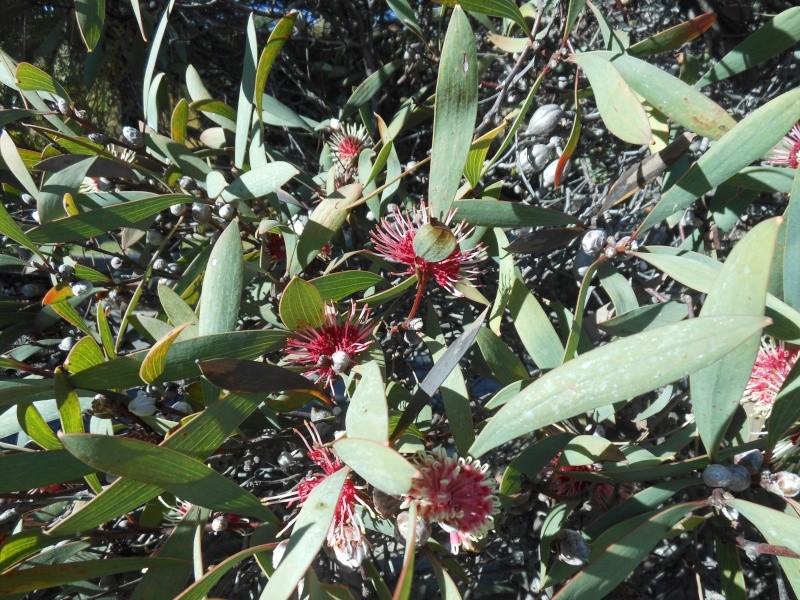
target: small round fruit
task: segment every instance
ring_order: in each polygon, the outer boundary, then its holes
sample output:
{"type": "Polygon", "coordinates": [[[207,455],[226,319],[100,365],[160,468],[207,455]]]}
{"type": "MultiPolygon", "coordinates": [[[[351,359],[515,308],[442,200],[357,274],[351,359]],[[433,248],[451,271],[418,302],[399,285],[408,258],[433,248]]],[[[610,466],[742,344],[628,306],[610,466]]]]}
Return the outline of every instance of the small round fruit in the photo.
{"type": "Polygon", "coordinates": [[[731,476],[731,482],[726,486],[729,491],[734,492],[741,492],[749,488],[751,483],[751,477],[749,471],[742,465],[735,464],[728,467],[727,468],[731,476]]]}
{"type": "Polygon", "coordinates": [[[702,475],[704,483],[710,487],[715,488],[721,488],[726,487],[731,483],[732,477],[731,473],[726,466],[718,464],[712,464],[707,466],[702,475]]]}

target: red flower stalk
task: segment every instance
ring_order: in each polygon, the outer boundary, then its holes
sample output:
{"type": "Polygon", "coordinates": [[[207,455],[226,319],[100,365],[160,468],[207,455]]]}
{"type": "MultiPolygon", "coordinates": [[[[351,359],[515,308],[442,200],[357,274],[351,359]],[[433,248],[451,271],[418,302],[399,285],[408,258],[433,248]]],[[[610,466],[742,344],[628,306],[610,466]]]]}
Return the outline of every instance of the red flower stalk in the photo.
{"type": "MultiPolygon", "coordinates": [[[[562,454],[558,453],[542,471],[547,480],[547,487],[554,496],[565,498],[574,498],[585,494],[594,484],[590,481],[577,479],[571,476],[570,472],[595,472],[600,470],[597,465],[575,465],[557,464],[562,454]]],[[[614,484],[599,483],[594,486],[593,501],[598,507],[605,509],[611,504],[614,494],[614,484]]]]}
{"type": "Polygon", "coordinates": [[[756,411],[766,418],[770,413],[776,397],[790,372],[800,356],[800,349],[787,349],[782,343],[776,344],[764,338],[759,351],[753,369],[742,398],[743,402],[752,402],[756,411]]]}
{"type": "Polygon", "coordinates": [[[350,309],[343,319],[339,318],[333,303],[326,306],[325,322],[317,328],[306,326],[292,334],[285,344],[291,362],[305,368],[305,375],[316,382],[333,388],[334,381],[339,374],[347,372],[358,360],[359,355],[373,343],[368,339],[374,328],[369,321],[370,309],[366,306],[357,314],[356,304],[352,301],[350,309]]]}
{"type": "MultiPolygon", "coordinates": [[[[406,265],[406,270],[400,272],[417,276],[419,281],[423,282],[432,278],[454,296],[463,296],[454,287],[462,278],[472,282],[481,272],[476,265],[486,258],[484,244],[479,244],[470,250],[462,251],[458,246],[445,258],[436,262],[429,262],[417,255],[412,244],[421,226],[430,222],[430,217],[424,203],[419,208],[406,215],[402,215],[397,207],[393,210],[392,219],[384,218],[371,234],[377,253],[388,260],[406,265]]],[[[468,228],[463,220],[452,231],[458,243],[462,242],[474,231],[474,227],[468,228]]],[[[444,224],[449,226],[456,212],[452,209],[448,214],[444,224]]]]}
{"type": "Polygon", "coordinates": [[[419,453],[411,460],[419,470],[419,475],[413,480],[411,488],[402,506],[407,507],[413,502],[418,503],[418,516],[432,522],[438,522],[450,535],[451,551],[456,554],[461,545],[469,547],[483,537],[494,525],[493,517],[498,511],[499,501],[495,493],[494,482],[485,475],[489,466],[476,461],[448,457],[444,450],[440,449],[437,453],[419,453]]]}
{"type": "MultiPolygon", "coordinates": [[[[366,555],[367,542],[363,535],[361,521],[354,509],[357,503],[366,506],[358,492],[358,488],[349,476],[339,495],[333,519],[326,540],[336,559],[345,566],[356,568],[366,555]]],[[[311,439],[311,444],[299,430],[294,430],[302,440],[307,450],[307,456],[323,471],[308,475],[294,490],[261,500],[266,504],[284,502],[290,507],[294,504],[302,505],[315,487],[326,478],[344,467],[335,451],[324,446],[318,431],[313,423],[306,422],[305,425],[311,439]]]]}
{"type": "Polygon", "coordinates": [[[800,153],[800,123],[797,123],[792,129],[781,141],[780,146],[773,149],[771,154],[766,162],[774,166],[786,166],[794,169],[798,168],[800,153]]]}

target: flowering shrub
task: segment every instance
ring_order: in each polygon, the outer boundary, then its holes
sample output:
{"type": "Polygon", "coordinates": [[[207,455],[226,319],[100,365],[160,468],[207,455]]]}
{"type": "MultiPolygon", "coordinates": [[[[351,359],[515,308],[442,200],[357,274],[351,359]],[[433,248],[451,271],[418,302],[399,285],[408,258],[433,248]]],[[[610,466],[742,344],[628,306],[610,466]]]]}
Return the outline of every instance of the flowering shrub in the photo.
{"type": "MultiPolygon", "coordinates": [[[[259,3],[249,15],[245,3],[131,2],[124,24],[105,20],[117,4],[81,0],[67,13],[86,49],[86,80],[120,40],[120,31],[140,31],[147,44],[134,122],[119,122],[130,97],[108,109],[102,84],[78,83],[63,61],[39,61],[0,50],[1,285],[0,314],[0,596],[173,598],[234,597],[421,597],[428,593],[587,599],[607,596],[682,597],[702,586],[707,597],[800,594],[799,476],[800,228],[800,92],[790,50],[800,39],[800,7],[761,17],[734,48],[700,55],[706,35],[715,36],[713,13],[684,17],[668,8],[500,0],[347,2],[364,10],[330,10],[326,3],[259,3]],[[217,12],[234,11],[244,48],[240,76],[196,66],[197,38],[218,34],[217,12]],[[756,69],[777,74],[762,98],[733,93],[756,69]],[[627,26],[649,10],[662,10],[673,25],[660,31],[627,26]],[[696,569],[689,589],[679,573],[696,569]]],[[[58,30],[29,46],[56,44],[58,30]]]]}

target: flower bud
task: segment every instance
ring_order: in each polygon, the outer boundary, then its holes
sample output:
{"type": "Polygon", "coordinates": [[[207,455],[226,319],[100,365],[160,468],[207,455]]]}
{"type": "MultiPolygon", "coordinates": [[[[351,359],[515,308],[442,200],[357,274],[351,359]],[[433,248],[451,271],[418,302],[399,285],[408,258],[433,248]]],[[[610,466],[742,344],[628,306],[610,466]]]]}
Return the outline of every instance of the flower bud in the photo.
{"type": "Polygon", "coordinates": [[[63,115],[67,115],[71,114],[71,108],[68,102],[64,99],[60,97],[56,97],[56,105],[59,112],[63,115]]]}
{"type": "Polygon", "coordinates": [[[192,191],[197,189],[197,182],[190,176],[185,175],[179,178],[178,184],[181,188],[186,191],[192,191]]]}
{"type": "Polygon", "coordinates": [[[218,515],[212,520],[211,525],[211,530],[214,532],[221,532],[227,530],[229,522],[227,515],[218,515]]]}
{"type": "MultiPolygon", "coordinates": [[[[409,532],[409,520],[410,516],[408,511],[402,511],[397,516],[395,522],[395,536],[398,541],[402,543],[406,542],[409,532]]],[[[417,517],[416,521],[415,536],[415,546],[418,547],[425,543],[430,536],[431,531],[428,522],[424,519],[417,517]]]]}
{"type": "Polygon", "coordinates": [[[800,478],[797,474],[785,471],[781,471],[772,476],[772,486],[769,490],[784,497],[791,498],[800,493],[800,478]]]}
{"type": "Polygon", "coordinates": [[[24,204],[29,205],[33,205],[37,204],[35,198],[31,195],[26,193],[22,193],[24,194],[21,194],[20,198],[24,204]]]}
{"type": "Polygon", "coordinates": [[[333,353],[331,357],[331,367],[335,373],[339,374],[347,371],[353,363],[351,356],[345,351],[338,350],[333,353]]]}
{"type": "Polygon", "coordinates": [[[581,247],[584,252],[591,255],[597,255],[604,249],[606,234],[601,230],[597,229],[593,229],[586,232],[583,236],[581,242],[581,247]]]}

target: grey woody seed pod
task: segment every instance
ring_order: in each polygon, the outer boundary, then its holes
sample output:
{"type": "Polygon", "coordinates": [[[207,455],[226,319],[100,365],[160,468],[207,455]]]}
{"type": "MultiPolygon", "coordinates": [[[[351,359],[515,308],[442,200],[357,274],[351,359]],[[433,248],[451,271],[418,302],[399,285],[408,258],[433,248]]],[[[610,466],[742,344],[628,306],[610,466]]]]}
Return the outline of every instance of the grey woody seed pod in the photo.
{"type": "Polygon", "coordinates": [[[204,223],[209,221],[211,217],[211,208],[209,205],[202,203],[193,203],[191,208],[192,216],[196,221],[200,223],[204,223]]]}
{"type": "Polygon", "coordinates": [[[732,492],[741,492],[749,488],[751,483],[751,476],[748,470],[744,466],[735,464],[728,467],[728,470],[731,475],[731,482],[727,485],[727,489],[732,492]]]}
{"type": "MultiPolygon", "coordinates": [[[[409,515],[408,511],[402,511],[397,516],[395,522],[395,537],[400,543],[405,543],[409,532],[409,515]]],[[[425,519],[417,517],[416,521],[415,538],[415,546],[419,546],[425,543],[430,536],[431,531],[430,526],[425,519]]]]}
{"type": "Polygon", "coordinates": [[[723,488],[728,486],[732,480],[732,474],[726,466],[718,464],[711,464],[704,469],[702,477],[705,484],[713,488],[723,488]]]}
{"type": "Polygon", "coordinates": [[[137,129],[133,127],[129,126],[125,126],[122,131],[123,139],[129,144],[135,148],[140,148],[144,146],[144,137],[142,133],[137,129]]]}
{"type": "Polygon", "coordinates": [[[590,553],[590,549],[583,537],[579,532],[568,529],[563,529],[557,534],[556,539],[559,545],[559,550],[558,559],[570,565],[577,566],[585,564],[588,560],[590,553]]]}
{"type": "Polygon", "coordinates": [[[542,136],[549,135],[557,126],[564,113],[560,106],[556,104],[548,104],[541,106],[535,111],[530,120],[525,132],[527,135],[542,136]]]}

